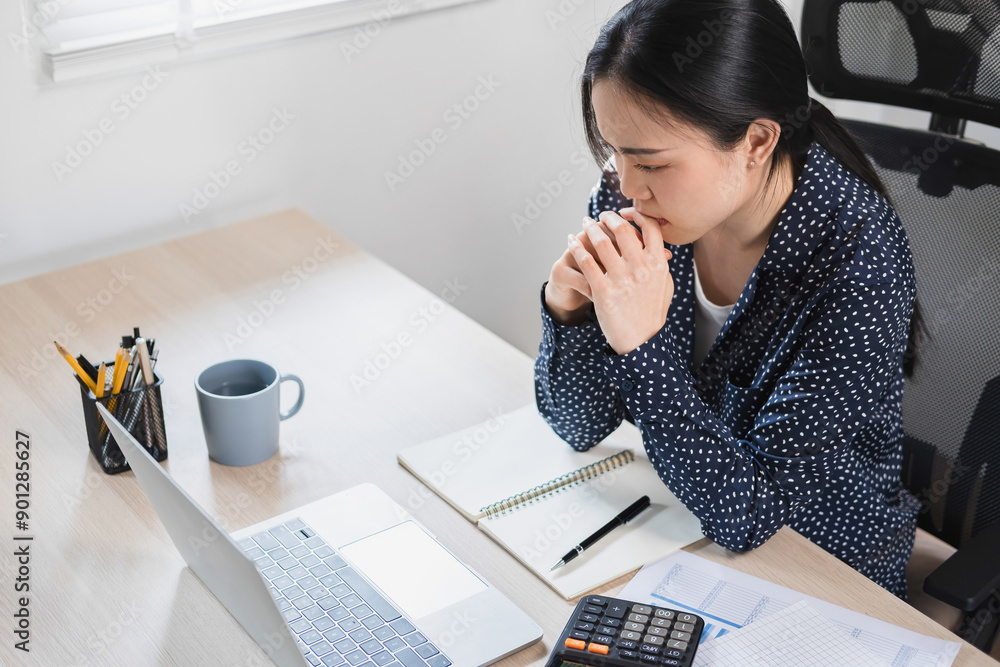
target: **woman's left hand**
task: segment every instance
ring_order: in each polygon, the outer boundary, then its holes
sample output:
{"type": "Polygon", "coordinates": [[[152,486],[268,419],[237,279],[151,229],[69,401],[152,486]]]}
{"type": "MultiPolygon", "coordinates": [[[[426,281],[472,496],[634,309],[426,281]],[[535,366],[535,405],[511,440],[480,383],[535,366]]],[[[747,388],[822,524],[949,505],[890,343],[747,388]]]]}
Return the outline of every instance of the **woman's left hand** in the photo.
{"type": "Polygon", "coordinates": [[[611,236],[589,217],[583,225],[596,252],[596,258],[571,234],[568,240],[568,246],[589,285],[598,321],[609,344],[619,355],[631,351],[654,336],[664,325],[673,295],[674,287],[668,264],[671,254],[664,246],[658,222],[639,213],[630,207],[621,210],[620,214],[610,211],[603,212],[598,216],[610,232],[611,236]],[[641,227],[641,239],[629,222],[636,221],[641,227]]]}

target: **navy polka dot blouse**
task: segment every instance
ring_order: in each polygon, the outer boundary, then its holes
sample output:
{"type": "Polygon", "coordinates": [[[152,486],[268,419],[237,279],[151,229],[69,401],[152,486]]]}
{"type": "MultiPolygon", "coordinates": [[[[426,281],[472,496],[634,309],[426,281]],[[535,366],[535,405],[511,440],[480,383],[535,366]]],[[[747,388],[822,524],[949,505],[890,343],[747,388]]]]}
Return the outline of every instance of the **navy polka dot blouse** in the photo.
{"type": "MultiPolygon", "coordinates": [[[[669,246],[675,291],[664,328],[633,351],[618,356],[608,345],[594,317],[577,327],[555,324],[542,302],[543,336],[534,368],[538,410],[556,432],[575,449],[586,450],[608,436],[626,417],[640,428],[646,452],[666,486],[700,519],[704,534],[730,551],[755,549],[787,524],[899,597],[906,596],[904,568],[912,550],[918,501],[900,485],[902,365],[916,289],[909,242],[899,219],[885,200],[815,143],[764,252],[702,364],[692,373],[694,302],[692,245],[669,246]]],[[[615,175],[606,173],[590,197],[589,216],[631,205],[618,189],[615,175]]]]}

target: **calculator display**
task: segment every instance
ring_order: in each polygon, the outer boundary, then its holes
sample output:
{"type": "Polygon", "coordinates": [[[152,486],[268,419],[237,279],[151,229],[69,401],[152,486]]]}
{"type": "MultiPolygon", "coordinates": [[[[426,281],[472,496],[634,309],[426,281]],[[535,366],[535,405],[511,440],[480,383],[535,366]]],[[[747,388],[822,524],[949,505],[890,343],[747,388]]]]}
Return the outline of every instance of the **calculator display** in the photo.
{"type": "Polygon", "coordinates": [[[587,596],[579,602],[555,646],[546,667],[629,667],[643,665],[670,667],[690,667],[705,627],[703,618],[690,612],[600,596],[587,596]]]}

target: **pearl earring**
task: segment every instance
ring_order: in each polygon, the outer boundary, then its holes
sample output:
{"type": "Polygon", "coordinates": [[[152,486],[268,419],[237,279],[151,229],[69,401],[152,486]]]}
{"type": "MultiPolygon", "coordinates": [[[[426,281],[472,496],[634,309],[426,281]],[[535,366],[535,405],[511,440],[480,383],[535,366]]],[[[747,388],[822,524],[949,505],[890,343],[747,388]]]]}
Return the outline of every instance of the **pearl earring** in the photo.
{"type": "Polygon", "coordinates": [[[751,167],[755,165],[755,162],[753,161],[751,161],[750,164],[751,167]]]}

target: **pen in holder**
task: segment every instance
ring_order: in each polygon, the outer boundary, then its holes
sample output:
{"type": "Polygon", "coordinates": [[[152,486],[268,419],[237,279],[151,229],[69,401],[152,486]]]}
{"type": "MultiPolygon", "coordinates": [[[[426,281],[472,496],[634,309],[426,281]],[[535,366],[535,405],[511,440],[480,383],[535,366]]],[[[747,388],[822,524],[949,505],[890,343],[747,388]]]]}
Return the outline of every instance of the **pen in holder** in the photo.
{"type": "MultiPolygon", "coordinates": [[[[84,415],[90,449],[103,471],[108,474],[115,474],[131,469],[103,419],[97,411],[96,403],[100,402],[136,439],[158,462],[167,458],[167,447],[160,388],[163,377],[154,369],[154,384],[141,385],[137,388],[99,398],[80,380],[84,415]]],[[[115,364],[107,363],[109,372],[115,364]]]]}

